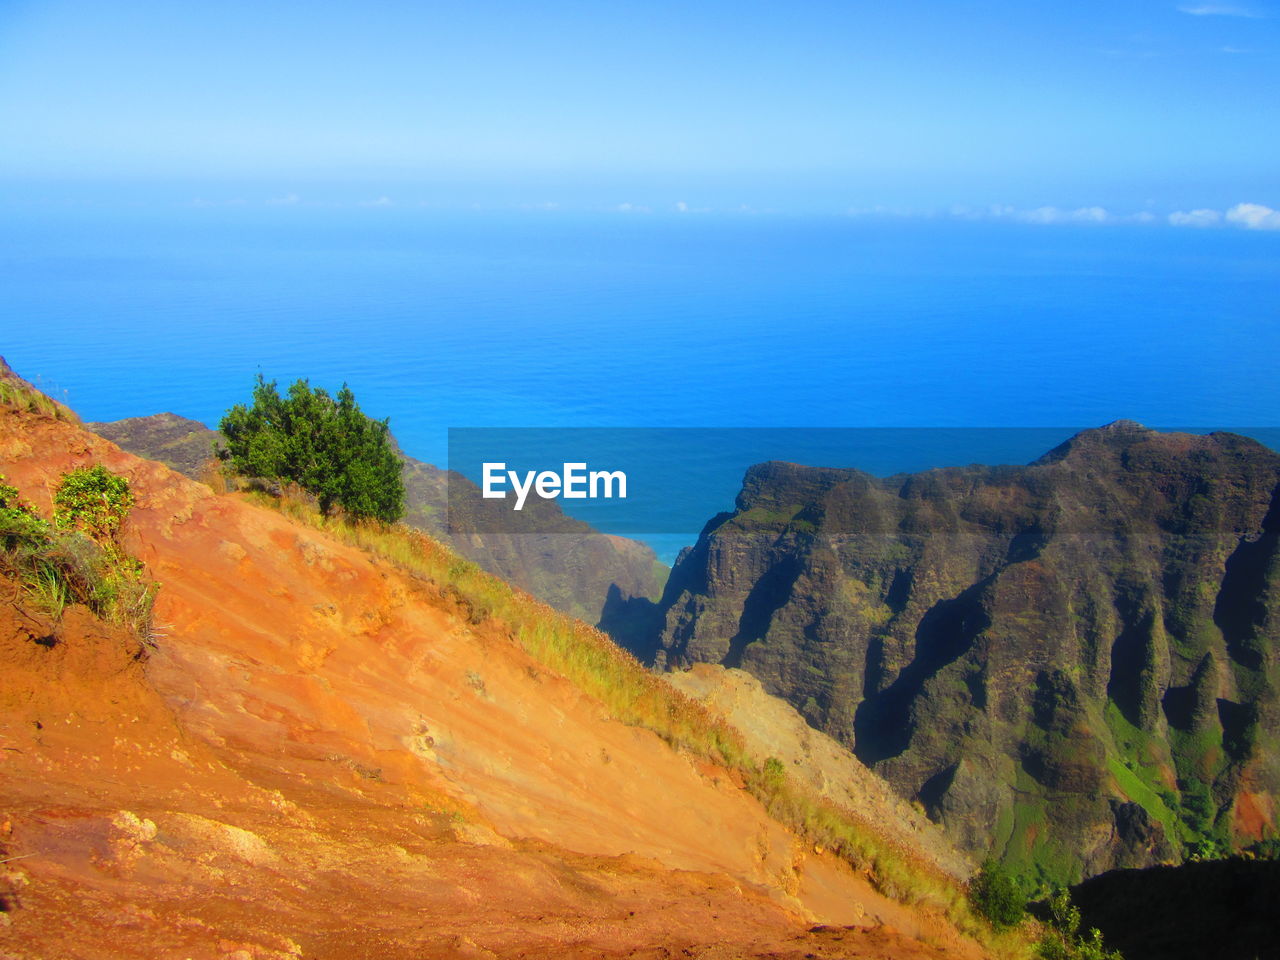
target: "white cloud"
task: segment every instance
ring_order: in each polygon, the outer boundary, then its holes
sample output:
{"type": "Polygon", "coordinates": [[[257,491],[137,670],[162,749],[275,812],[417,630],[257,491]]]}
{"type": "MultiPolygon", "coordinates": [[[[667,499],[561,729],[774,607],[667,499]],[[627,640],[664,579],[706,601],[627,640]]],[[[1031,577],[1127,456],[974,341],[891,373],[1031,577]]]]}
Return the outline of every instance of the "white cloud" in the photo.
{"type": "Polygon", "coordinates": [[[846,214],[852,217],[875,217],[912,218],[929,217],[934,215],[930,212],[885,205],[875,205],[868,207],[851,207],[847,209],[846,214]]]}
{"type": "Polygon", "coordinates": [[[393,206],[393,201],[387,196],[383,195],[374,200],[362,202],[359,206],[368,207],[383,208],[393,206]]]}
{"type": "Polygon", "coordinates": [[[1141,222],[1149,222],[1155,218],[1146,212],[1124,216],[1117,215],[1100,206],[1092,206],[1069,209],[1048,205],[1032,209],[1025,209],[1005,204],[993,204],[985,207],[971,207],[967,205],[952,206],[947,212],[953,218],[972,220],[1012,220],[1020,222],[1045,225],[1062,224],[1141,222]]]}
{"type": "Polygon", "coordinates": [[[625,202],[617,205],[616,211],[622,213],[648,214],[652,212],[651,208],[644,205],[634,204],[630,202],[625,202]]]}
{"type": "Polygon", "coordinates": [[[295,193],[290,193],[283,196],[270,198],[266,201],[268,205],[277,206],[284,206],[297,205],[300,201],[300,197],[295,193]]]}
{"type": "Polygon", "coordinates": [[[1202,228],[1216,225],[1221,219],[1220,215],[1216,210],[1200,208],[1189,211],[1179,211],[1169,214],[1168,221],[1172,226],[1182,226],[1202,228]]]}
{"type": "Polygon", "coordinates": [[[1031,223],[1049,224],[1062,222],[1063,217],[1063,211],[1056,207],[1050,206],[1044,206],[1032,210],[1018,211],[1013,214],[1016,218],[1031,223]]]}
{"type": "Polygon", "coordinates": [[[1227,221],[1243,226],[1248,229],[1280,229],[1280,212],[1264,205],[1253,203],[1242,203],[1234,206],[1227,211],[1225,216],[1227,221]]]}
{"type": "Polygon", "coordinates": [[[1105,223],[1113,218],[1105,208],[1097,206],[1079,208],[1074,210],[1063,210],[1053,206],[1045,206],[1036,209],[1016,212],[1012,214],[1015,218],[1027,223],[1046,224],[1077,223],[1105,223]]]}
{"type": "Polygon", "coordinates": [[[1194,16],[1218,16],[1235,17],[1255,19],[1264,17],[1264,15],[1249,8],[1227,4],[1184,4],[1177,7],[1180,12],[1194,16]]]}
{"type": "Polygon", "coordinates": [[[1110,213],[1104,208],[1097,206],[1077,209],[1070,214],[1071,219],[1078,222],[1084,222],[1101,223],[1106,222],[1111,219],[1110,213]]]}

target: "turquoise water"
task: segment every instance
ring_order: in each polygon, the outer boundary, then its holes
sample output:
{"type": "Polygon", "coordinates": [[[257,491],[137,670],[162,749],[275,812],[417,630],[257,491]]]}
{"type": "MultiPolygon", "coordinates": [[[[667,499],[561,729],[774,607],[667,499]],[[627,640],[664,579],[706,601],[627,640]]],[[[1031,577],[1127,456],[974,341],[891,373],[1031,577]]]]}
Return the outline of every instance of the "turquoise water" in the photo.
{"type": "MultiPolygon", "coordinates": [[[[1280,233],[1177,230],[1158,226],[1050,227],[976,222],[540,214],[444,216],[423,210],[217,209],[10,212],[0,229],[0,349],[18,371],[67,400],[85,419],[104,420],[168,410],[214,424],[227,406],[247,397],[255,373],[335,387],[348,380],[367,413],[387,417],[408,453],[443,463],[447,428],[481,426],[941,426],[945,427],[1094,425],[1125,417],[1156,425],[1227,427],[1280,425],[1280,381],[1273,374],[1280,336],[1280,233]]],[[[986,458],[978,440],[967,461],[986,458]]]]}

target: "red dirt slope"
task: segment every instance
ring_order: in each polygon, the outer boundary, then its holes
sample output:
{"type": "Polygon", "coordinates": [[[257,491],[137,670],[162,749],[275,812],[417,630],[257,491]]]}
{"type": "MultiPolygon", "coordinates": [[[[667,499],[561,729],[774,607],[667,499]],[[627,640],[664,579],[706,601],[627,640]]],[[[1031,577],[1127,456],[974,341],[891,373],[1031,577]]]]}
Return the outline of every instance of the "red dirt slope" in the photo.
{"type": "Polygon", "coordinates": [[[67,422],[0,407],[0,470],[43,512],[61,472],[94,461],[128,477],[137,498],[125,543],[160,583],[154,651],[144,658],[138,641],[73,609],[57,626],[12,602],[0,609],[0,847],[0,895],[0,955],[24,958],[413,958],[455,956],[935,956],[976,950],[941,924],[883,899],[845,865],[800,843],[718,768],[677,755],[653,734],[610,720],[598,703],[531,660],[495,624],[469,625],[433,588],[330,538],[133,456],[67,422]],[[866,927],[806,931],[813,923],[866,927]]]}

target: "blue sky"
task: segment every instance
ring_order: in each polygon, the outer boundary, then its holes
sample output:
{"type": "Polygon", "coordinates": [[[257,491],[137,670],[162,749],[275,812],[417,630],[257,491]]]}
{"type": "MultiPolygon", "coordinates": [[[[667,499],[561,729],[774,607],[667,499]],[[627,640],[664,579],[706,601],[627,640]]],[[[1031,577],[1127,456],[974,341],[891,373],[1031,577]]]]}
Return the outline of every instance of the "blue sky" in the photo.
{"type": "Polygon", "coordinates": [[[1007,210],[1009,215],[1088,218],[1087,210],[1210,219],[1241,203],[1280,206],[1280,3],[1081,2],[685,2],[288,2],[181,4],[140,0],[0,0],[0,181],[9,197],[144,193],[183,198],[458,204],[597,206],[638,210],[750,207],[783,210],[1007,210]]]}

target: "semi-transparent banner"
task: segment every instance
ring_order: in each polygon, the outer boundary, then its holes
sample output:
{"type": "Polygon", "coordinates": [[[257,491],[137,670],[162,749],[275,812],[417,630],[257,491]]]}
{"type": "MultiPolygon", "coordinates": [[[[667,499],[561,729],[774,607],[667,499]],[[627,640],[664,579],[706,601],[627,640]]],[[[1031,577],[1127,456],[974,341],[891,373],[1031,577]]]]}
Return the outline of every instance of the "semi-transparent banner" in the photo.
{"type": "Polygon", "coordinates": [[[1234,533],[1257,524],[1258,503],[1269,502],[1276,484],[1280,427],[1148,429],[1124,422],[1101,428],[454,428],[449,431],[448,529],[450,533],[576,533],[587,523],[600,532],[630,536],[679,535],[689,540],[723,511],[749,510],[761,521],[788,519],[831,534],[958,532],[1002,525],[1051,524],[1060,532],[1114,534],[1128,515],[1175,533],[1234,533]],[[927,506],[903,510],[901,502],[916,499],[927,506]]]}

